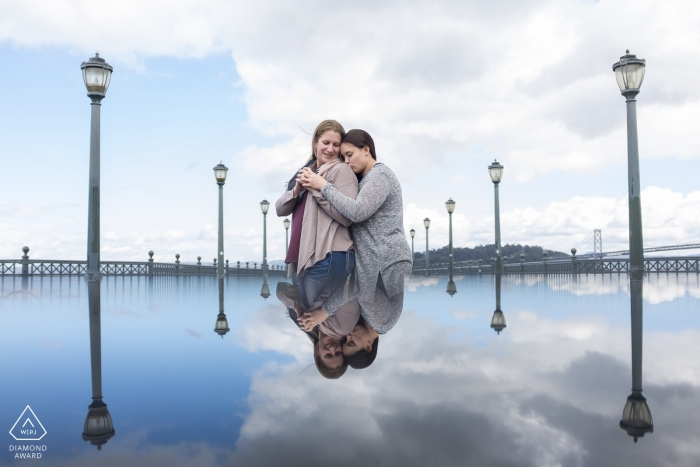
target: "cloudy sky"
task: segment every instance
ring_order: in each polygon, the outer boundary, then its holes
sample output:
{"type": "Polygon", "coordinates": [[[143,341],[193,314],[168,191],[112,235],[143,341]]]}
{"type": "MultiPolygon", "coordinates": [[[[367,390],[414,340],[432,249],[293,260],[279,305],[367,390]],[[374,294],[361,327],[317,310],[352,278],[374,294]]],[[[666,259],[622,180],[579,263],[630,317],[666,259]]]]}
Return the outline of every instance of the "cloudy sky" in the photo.
{"type": "MultiPolygon", "coordinates": [[[[493,189],[486,168],[496,157],[506,167],[501,188],[502,242],[537,244],[551,249],[589,251],[592,244],[578,245],[596,228],[603,229],[603,249],[621,249],[627,234],[627,182],[625,105],[610,68],[628,48],[649,64],[638,106],[643,211],[646,247],[700,241],[700,189],[693,173],[700,171],[700,88],[692,86],[700,68],[700,8],[683,1],[460,1],[250,2],[219,0],[128,0],[97,4],[83,0],[4,0],[0,6],[0,258],[16,258],[25,244],[34,258],[82,259],[86,249],[89,105],[79,66],[97,51],[116,69],[102,109],[102,259],[146,259],[150,249],[159,261],[172,261],[178,252],[186,262],[216,256],[217,189],[211,168],[221,160],[231,169],[225,189],[226,258],[251,262],[261,257],[262,217],[258,204],[264,197],[274,203],[287,181],[309,154],[309,134],[322,119],[335,118],[346,127],[369,130],[376,142],[378,157],[396,172],[403,186],[406,229],[417,228],[416,250],[424,249],[423,217],[431,217],[431,247],[447,244],[447,216],[443,203],[451,196],[457,203],[454,221],[456,247],[493,243],[493,189]]],[[[274,214],[269,217],[269,259],[283,258],[285,230],[274,214]]]]}

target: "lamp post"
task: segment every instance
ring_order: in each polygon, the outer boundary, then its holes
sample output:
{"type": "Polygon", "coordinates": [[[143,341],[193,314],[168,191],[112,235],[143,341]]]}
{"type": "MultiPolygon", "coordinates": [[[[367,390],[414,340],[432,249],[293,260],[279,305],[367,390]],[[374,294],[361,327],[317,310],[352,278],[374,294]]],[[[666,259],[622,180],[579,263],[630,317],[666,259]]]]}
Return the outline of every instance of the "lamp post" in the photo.
{"type": "Polygon", "coordinates": [[[411,229],[410,231],[410,235],[412,240],[411,242],[412,256],[412,262],[414,262],[414,245],[415,229],[411,229]]]}
{"type": "Polygon", "coordinates": [[[426,241],[425,262],[425,266],[426,270],[425,271],[426,277],[430,274],[428,273],[429,263],[429,235],[428,237],[429,231],[430,221],[429,217],[424,219],[424,224],[426,231],[426,241]]]}
{"type": "MultiPolygon", "coordinates": [[[[285,218],[283,222],[286,231],[285,250],[285,263],[288,252],[289,230],[289,228],[291,224],[291,220],[290,222],[289,218],[285,218]]],[[[287,273],[289,273],[289,264],[287,264],[286,267],[287,273]]]]}
{"type": "Polygon", "coordinates": [[[100,113],[101,101],[106,95],[110,82],[113,69],[97,52],[94,57],[81,64],[82,73],[88,96],[91,100],[91,120],[90,143],[88,219],[87,258],[85,281],[90,282],[100,282],[101,278],[100,271],[100,179],[100,113]]]}
{"type": "Polygon", "coordinates": [[[269,203],[265,198],[260,204],[261,210],[263,214],[263,255],[262,270],[263,276],[267,277],[267,264],[266,241],[266,217],[269,207],[269,203]]]}
{"type": "Polygon", "coordinates": [[[498,187],[502,177],[503,170],[503,166],[495,160],[488,168],[490,176],[494,185],[495,209],[495,238],[496,260],[496,267],[495,274],[501,275],[502,269],[500,227],[500,218],[499,195],[498,187]]]}
{"type": "Polygon", "coordinates": [[[287,255],[288,251],[289,230],[291,223],[291,221],[287,218],[285,218],[283,222],[286,232],[285,251],[285,256],[287,255]]]}
{"type": "Polygon", "coordinates": [[[228,168],[220,162],[218,165],[213,168],[216,181],[219,187],[218,239],[218,261],[214,260],[215,266],[217,266],[217,275],[220,279],[224,277],[224,251],[223,228],[223,188],[227,175],[228,168]]]}
{"type": "Polygon", "coordinates": [[[454,211],[456,203],[450,198],[446,203],[446,208],[449,215],[449,279],[447,287],[447,293],[452,297],[456,292],[456,286],[453,280],[453,250],[452,227],[452,215],[454,211]]]}
{"type": "Polygon", "coordinates": [[[653,423],[650,411],[645,399],[642,395],[642,349],[643,327],[643,286],[644,266],[639,163],[636,109],[636,97],[639,92],[645,73],[645,60],[638,58],[628,50],[613,67],[617,83],[622,94],[626,99],[627,119],[628,174],[629,240],[629,266],[631,309],[632,373],[632,393],[628,398],[620,425],[635,441],[646,433],[653,432],[653,423]]]}

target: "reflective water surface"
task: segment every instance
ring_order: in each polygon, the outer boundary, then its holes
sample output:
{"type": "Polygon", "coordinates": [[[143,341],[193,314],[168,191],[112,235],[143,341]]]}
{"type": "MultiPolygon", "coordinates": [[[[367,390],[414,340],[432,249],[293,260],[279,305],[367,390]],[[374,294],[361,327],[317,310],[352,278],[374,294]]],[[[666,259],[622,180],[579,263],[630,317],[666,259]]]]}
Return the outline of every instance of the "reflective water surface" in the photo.
{"type": "Polygon", "coordinates": [[[301,465],[472,465],[477,466],[700,465],[700,357],[700,278],[694,274],[648,276],[644,282],[643,392],[653,415],[653,431],[634,441],[619,425],[632,384],[629,280],[624,276],[507,276],[502,279],[500,305],[506,325],[498,335],[491,326],[496,306],[496,284],[494,276],[455,277],[456,295],[446,294],[447,277],[414,277],[406,285],[403,315],[394,328],[382,337],[375,363],[363,370],[350,369],[338,380],[323,379],[314,365],[311,339],[289,319],[286,308],[274,295],[279,278],[271,278],[266,291],[260,278],[227,278],[220,293],[216,278],[104,278],[95,295],[80,278],[0,278],[0,367],[3,377],[0,422],[7,434],[0,465],[132,465],[136,466],[301,465]],[[8,432],[28,404],[48,433],[39,441],[16,441],[8,432]],[[15,459],[14,445],[46,445],[40,460],[15,459]],[[101,397],[112,419],[114,434],[102,413],[87,426],[88,406],[101,397]],[[99,320],[90,312],[89,297],[99,297],[99,320]]]}

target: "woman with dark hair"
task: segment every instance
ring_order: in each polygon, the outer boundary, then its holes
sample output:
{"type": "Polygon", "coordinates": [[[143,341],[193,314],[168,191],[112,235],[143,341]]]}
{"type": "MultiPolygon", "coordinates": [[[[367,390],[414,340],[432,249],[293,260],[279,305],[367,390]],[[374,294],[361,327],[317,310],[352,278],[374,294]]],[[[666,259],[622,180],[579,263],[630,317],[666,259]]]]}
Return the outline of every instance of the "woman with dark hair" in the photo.
{"type": "Polygon", "coordinates": [[[313,311],[301,318],[302,327],[312,327],[318,315],[332,315],[344,304],[355,297],[358,298],[365,324],[377,336],[388,332],[399,319],[403,304],[404,278],[410,274],[412,269],[411,253],[405,234],[403,220],[403,206],[401,188],[396,175],[384,164],[378,163],[373,139],[366,131],[354,129],[347,133],[342,141],[340,151],[346,162],[360,178],[359,193],[355,199],[344,194],[332,183],[305,168],[300,173],[299,180],[303,187],[314,193],[318,192],[345,217],[353,222],[352,230],[356,252],[356,265],[352,287],[340,288],[324,302],[322,309],[313,311]]]}

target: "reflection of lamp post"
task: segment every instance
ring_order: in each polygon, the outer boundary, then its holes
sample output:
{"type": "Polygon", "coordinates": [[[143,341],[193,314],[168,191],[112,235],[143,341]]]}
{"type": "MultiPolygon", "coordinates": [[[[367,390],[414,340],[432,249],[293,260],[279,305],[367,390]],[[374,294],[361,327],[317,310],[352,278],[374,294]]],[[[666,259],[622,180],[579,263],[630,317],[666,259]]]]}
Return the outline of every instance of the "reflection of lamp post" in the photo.
{"type": "Polygon", "coordinates": [[[91,100],[91,121],[90,144],[88,222],[87,259],[85,281],[90,282],[97,282],[101,281],[100,270],[100,221],[100,114],[101,101],[105,96],[109,86],[113,69],[97,52],[94,57],[81,64],[84,82],[88,92],[88,96],[91,100]]]}
{"type": "Polygon", "coordinates": [[[496,309],[492,318],[491,323],[491,328],[495,330],[499,335],[502,330],[506,328],[506,323],[504,315],[501,309],[501,275],[497,274],[495,277],[496,281],[496,309]]]}
{"type": "Polygon", "coordinates": [[[85,421],[82,437],[84,441],[88,441],[100,450],[102,445],[115,435],[112,420],[106,404],[102,401],[101,354],[100,289],[99,281],[88,281],[90,349],[92,389],[92,402],[88,408],[88,414],[85,421]]]}
{"type": "Polygon", "coordinates": [[[224,289],[223,278],[219,278],[218,282],[219,304],[219,313],[217,317],[214,331],[223,338],[226,333],[230,331],[228,323],[227,318],[224,312],[224,289]]]}
{"type": "Polygon", "coordinates": [[[415,230],[413,229],[410,230],[410,235],[412,240],[411,244],[412,254],[412,262],[414,262],[414,244],[415,230]]]}
{"type": "Polygon", "coordinates": [[[424,225],[426,230],[426,249],[425,256],[426,278],[429,274],[428,272],[429,264],[429,245],[428,234],[430,223],[430,219],[425,217],[424,221],[424,225]]]}
{"type": "Polygon", "coordinates": [[[490,176],[494,184],[495,210],[495,227],[496,269],[495,273],[500,275],[502,271],[501,250],[500,225],[499,191],[498,186],[501,180],[504,167],[495,160],[488,168],[490,176]]]}
{"type": "Polygon", "coordinates": [[[636,96],[639,92],[645,74],[645,59],[639,59],[628,50],[613,67],[621,94],[626,98],[627,108],[628,174],[629,238],[629,262],[631,313],[632,368],[632,393],[627,400],[620,425],[636,441],[646,433],[653,433],[653,422],[650,411],[642,392],[642,349],[643,327],[643,285],[644,267],[639,165],[636,108],[636,96]]]}
{"type": "Polygon", "coordinates": [[[266,241],[266,217],[269,207],[269,203],[265,198],[260,204],[262,213],[264,217],[263,228],[263,256],[262,269],[262,273],[265,277],[267,274],[267,264],[266,241]]]}
{"type": "MultiPolygon", "coordinates": [[[[224,251],[223,228],[223,187],[226,179],[228,168],[220,162],[221,163],[213,168],[216,180],[219,187],[219,207],[218,230],[218,262],[217,275],[220,279],[224,277],[224,251]]],[[[215,267],[216,265],[216,259],[215,261],[215,267]]]]}
{"type": "Polygon", "coordinates": [[[448,292],[451,296],[456,292],[456,288],[453,282],[453,251],[452,228],[452,214],[455,208],[455,202],[450,198],[446,203],[446,208],[449,215],[449,278],[450,276],[449,282],[452,282],[454,292],[450,294],[450,287],[448,282],[448,292]]]}
{"type": "Polygon", "coordinates": [[[267,278],[268,277],[264,276],[264,281],[261,289],[261,293],[260,296],[264,298],[266,300],[270,295],[270,291],[269,286],[267,282],[267,278]]]}

